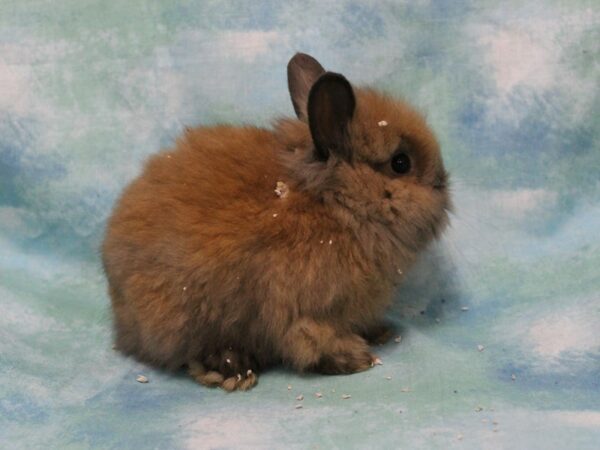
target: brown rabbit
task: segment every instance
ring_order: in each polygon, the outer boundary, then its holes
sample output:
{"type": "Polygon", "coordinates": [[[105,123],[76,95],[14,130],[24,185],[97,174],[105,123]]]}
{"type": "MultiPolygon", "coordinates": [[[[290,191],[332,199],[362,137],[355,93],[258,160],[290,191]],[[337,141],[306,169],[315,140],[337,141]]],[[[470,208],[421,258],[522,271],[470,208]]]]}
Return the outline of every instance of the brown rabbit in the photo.
{"type": "Polygon", "coordinates": [[[272,130],[250,127],[217,126],[189,129],[174,148],[151,157],[142,175],[125,190],[109,221],[103,248],[103,261],[111,295],[118,349],[150,363],[173,369],[188,365],[190,374],[200,383],[230,390],[251,388],[257,381],[257,371],[282,362],[297,370],[336,374],[352,373],[370,368],[374,358],[367,343],[386,335],[380,320],[391,300],[394,285],[424,247],[444,229],[450,204],[446,176],[437,141],[421,116],[407,105],[369,89],[353,88],[342,75],[326,72],[314,58],[298,53],[288,63],[289,90],[298,119],[280,119],[272,130]]]}

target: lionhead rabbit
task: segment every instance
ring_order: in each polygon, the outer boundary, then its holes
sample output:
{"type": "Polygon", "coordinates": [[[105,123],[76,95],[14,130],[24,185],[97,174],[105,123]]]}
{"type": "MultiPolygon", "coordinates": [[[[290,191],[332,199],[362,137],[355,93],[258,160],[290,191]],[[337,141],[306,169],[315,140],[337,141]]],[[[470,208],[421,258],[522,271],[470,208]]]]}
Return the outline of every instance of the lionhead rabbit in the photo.
{"type": "Polygon", "coordinates": [[[335,374],[352,373],[370,368],[374,359],[368,344],[386,334],[380,322],[391,300],[393,288],[421,250],[446,227],[450,203],[445,172],[437,141],[421,116],[409,106],[370,89],[353,87],[342,75],[325,71],[316,60],[305,54],[296,54],[288,64],[289,91],[298,119],[279,119],[272,129],[225,126],[189,128],[172,149],[157,154],[148,161],[141,176],[125,189],[108,223],[103,249],[103,262],[109,285],[118,350],[153,364],[174,369],[186,366],[197,382],[230,390],[251,388],[256,383],[258,371],[281,362],[298,370],[335,374]]]}

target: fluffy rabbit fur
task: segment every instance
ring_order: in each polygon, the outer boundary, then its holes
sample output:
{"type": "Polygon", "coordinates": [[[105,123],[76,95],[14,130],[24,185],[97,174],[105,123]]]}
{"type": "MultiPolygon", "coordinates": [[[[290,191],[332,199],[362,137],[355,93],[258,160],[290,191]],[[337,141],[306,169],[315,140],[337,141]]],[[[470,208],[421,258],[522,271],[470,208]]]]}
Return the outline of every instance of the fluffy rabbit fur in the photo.
{"type": "Polygon", "coordinates": [[[109,221],[103,246],[103,263],[108,280],[118,350],[152,364],[173,369],[185,366],[199,383],[231,390],[251,388],[257,381],[257,372],[271,365],[284,363],[299,371],[342,374],[365,370],[373,365],[369,343],[386,335],[381,319],[402,273],[411,265],[420,251],[446,227],[450,205],[445,172],[437,141],[420,114],[407,105],[366,88],[353,88],[343,76],[326,71],[309,55],[297,54],[288,63],[289,90],[298,119],[280,119],[272,129],[222,126],[188,129],[173,148],[151,157],[142,174],[126,188],[109,221]],[[290,191],[280,196],[274,192],[278,181],[284,182],[290,191]]]}

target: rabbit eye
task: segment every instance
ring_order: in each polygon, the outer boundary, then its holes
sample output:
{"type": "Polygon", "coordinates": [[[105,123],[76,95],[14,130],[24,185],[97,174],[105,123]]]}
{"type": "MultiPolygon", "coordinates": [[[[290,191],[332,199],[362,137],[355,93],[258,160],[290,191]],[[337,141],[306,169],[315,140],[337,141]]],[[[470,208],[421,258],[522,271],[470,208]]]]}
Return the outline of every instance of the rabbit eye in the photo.
{"type": "Polygon", "coordinates": [[[398,174],[406,174],[410,171],[411,167],[411,161],[409,156],[405,153],[397,153],[392,157],[391,162],[391,166],[394,172],[398,174]]]}

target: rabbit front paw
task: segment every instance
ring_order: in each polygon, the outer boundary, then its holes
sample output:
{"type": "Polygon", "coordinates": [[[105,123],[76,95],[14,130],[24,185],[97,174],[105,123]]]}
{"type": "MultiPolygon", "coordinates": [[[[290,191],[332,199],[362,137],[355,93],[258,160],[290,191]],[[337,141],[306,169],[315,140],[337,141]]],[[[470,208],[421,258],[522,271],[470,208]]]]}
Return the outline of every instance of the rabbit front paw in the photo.
{"type": "Polygon", "coordinates": [[[350,347],[335,353],[327,354],[322,356],[315,370],[318,372],[331,375],[354,373],[369,369],[374,365],[375,357],[368,350],[361,347],[350,347]]]}
{"type": "Polygon", "coordinates": [[[360,336],[347,332],[342,332],[329,324],[307,318],[303,318],[295,323],[287,332],[284,341],[284,360],[300,371],[313,371],[330,374],[345,374],[363,371],[373,366],[374,357],[370,352],[367,342],[360,336]]]}

